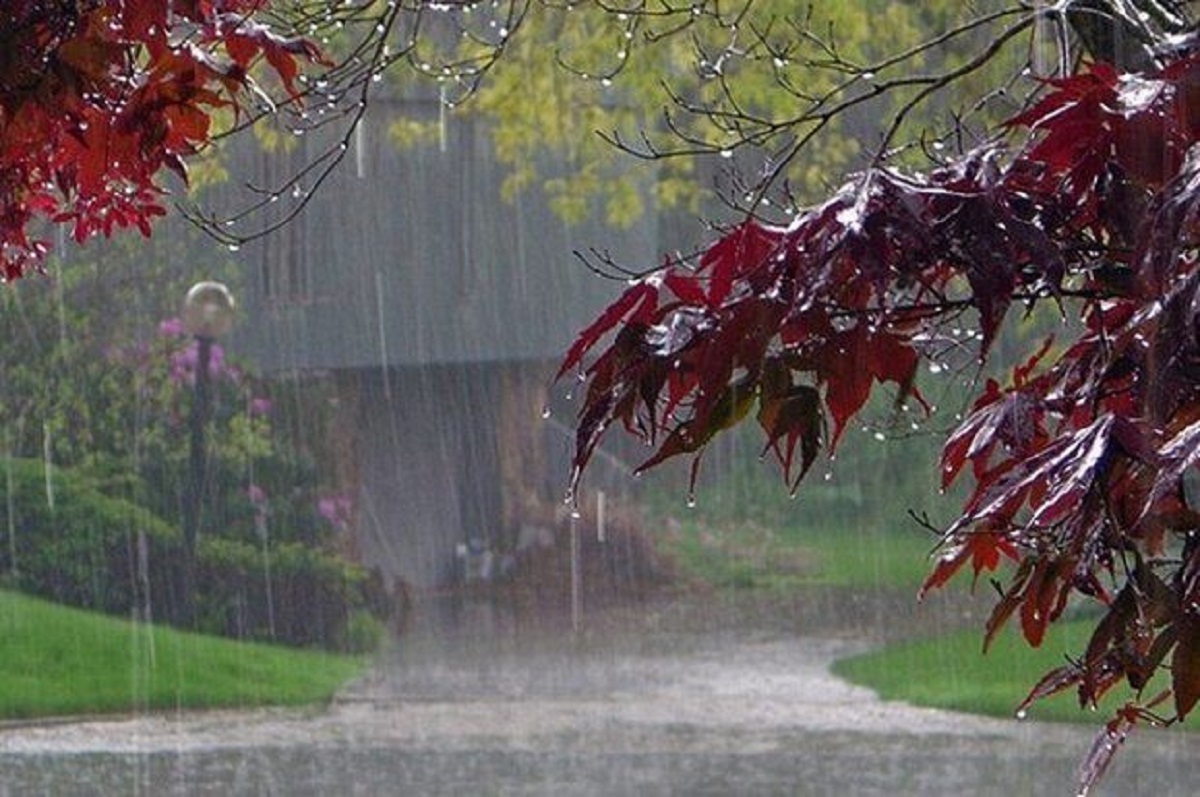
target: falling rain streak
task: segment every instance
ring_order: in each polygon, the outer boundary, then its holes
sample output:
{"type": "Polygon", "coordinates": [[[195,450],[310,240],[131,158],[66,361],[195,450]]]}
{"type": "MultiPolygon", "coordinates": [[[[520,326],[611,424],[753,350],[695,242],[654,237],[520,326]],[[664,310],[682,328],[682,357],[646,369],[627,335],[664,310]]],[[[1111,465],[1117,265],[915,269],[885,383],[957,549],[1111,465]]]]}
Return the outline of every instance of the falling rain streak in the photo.
{"type": "MultiPolygon", "coordinates": [[[[649,14],[617,11],[580,31],[569,22],[597,10],[586,4],[346,2],[305,21],[315,40],[356,55],[342,66],[359,82],[296,75],[297,96],[256,96],[244,111],[283,114],[194,164],[189,189],[223,213],[206,234],[172,216],[145,241],[99,240],[75,249],[60,225],[45,281],[14,285],[4,298],[6,584],[133,622],[122,650],[120,715],[0,726],[1,792],[62,794],[639,793],[1035,794],[1068,789],[1094,729],[1041,722],[1038,705],[998,718],[915,707],[851,683],[839,668],[856,657],[921,637],[949,646],[970,633],[971,657],[991,606],[956,595],[913,600],[932,567],[949,560],[929,556],[960,505],[945,496],[938,447],[989,377],[1011,371],[1002,337],[993,363],[978,359],[982,335],[969,313],[919,339],[924,359],[911,383],[872,396],[831,453],[837,388],[813,377],[804,349],[780,335],[764,344],[771,356],[792,345],[779,392],[790,397],[806,391],[826,414],[796,439],[763,440],[775,422],[759,384],[740,427],[674,441],[686,456],[642,472],[672,433],[658,428],[645,443],[621,437],[621,416],[600,440],[575,438],[595,399],[595,368],[628,369],[634,352],[670,374],[667,410],[686,420],[694,402],[761,376],[748,354],[708,389],[685,389],[697,345],[750,282],[703,277],[690,287],[652,269],[665,261],[702,269],[701,247],[753,213],[775,226],[812,219],[802,207],[844,168],[888,171],[911,155],[950,160],[980,115],[922,147],[875,153],[881,117],[867,99],[939,66],[937,52],[911,77],[888,62],[866,69],[876,36],[816,51],[837,66],[829,86],[807,75],[822,29],[735,15],[719,3],[686,3],[649,14]],[[304,709],[258,707],[257,643],[340,654],[352,673],[304,709]],[[588,358],[554,379],[573,340],[624,292],[646,287],[670,310],[639,328],[648,305],[627,305],[611,336],[628,335],[607,363],[588,358]],[[166,623],[241,642],[227,668],[245,688],[205,712],[208,672],[188,671],[199,637],[159,635],[166,623]],[[232,328],[221,336],[187,325],[183,292],[198,281],[226,283],[238,301],[232,328]],[[785,89],[786,107],[739,105],[730,83],[742,75],[785,89]],[[817,110],[769,159],[758,142],[812,99],[817,110]],[[684,83],[641,118],[636,93],[667,77],[684,83]],[[553,14],[555,36],[528,48],[522,28],[532,13],[553,14]],[[828,125],[838,146],[789,156],[792,143],[828,125]],[[270,236],[239,238],[246,203],[257,204],[270,236]],[[389,36],[373,54],[350,45],[356,27],[389,36]],[[649,71],[658,41],[674,47],[670,76],[649,71]],[[583,113],[560,113],[555,100],[578,92],[583,113]],[[519,81],[488,60],[522,57],[519,81]],[[325,156],[345,162],[329,172],[308,168],[325,156]],[[718,103],[719,113],[697,120],[698,101],[718,103]],[[779,191],[759,191],[761,175],[777,177],[779,191]],[[835,125],[821,108],[848,108],[835,125]],[[795,47],[776,38],[803,31],[795,47]]],[[[1190,794],[1200,739],[1170,730],[1132,740],[1101,793],[1190,794]]],[[[1021,53],[1037,75],[1065,74],[1074,60],[1057,3],[1020,9],[1033,40],[1021,53]]],[[[827,214],[849,244],[873,234],[874,188],[827,214]]],[[[968,659],[947,651],[933,673],[916,665],[896,668],[904,681],[968,684],[968,659]]],[[[829,334],[883,336],[889,320],[872,305],[867,321],[830,305],[829,334]]],[[[645,431],[645,413],[663,412],[664,395],[637,394],[628,430],[645,431]]],[[[1159,101],[1154,81],[1126,82],[1122,101],[1141,107],[1159,101]]],[[[921,25],[920,15],[895,3],[891,37],[921,25]]],[[[760,296],[773,309],[799,291],[782,278],[760,296]]],[[[316,665],[317,655],[270,672],[268,683],[316,665]]],[[[1032,312],[1027,329],[1072,332],[1032,312]]],[[[798,256],[779,247],[752,268],[798,256]]],[[[725,345],[740,354],[752,323],[725,345]]],[[[1070,654],[1048,637],[1055,663],[1070,654]]]]}

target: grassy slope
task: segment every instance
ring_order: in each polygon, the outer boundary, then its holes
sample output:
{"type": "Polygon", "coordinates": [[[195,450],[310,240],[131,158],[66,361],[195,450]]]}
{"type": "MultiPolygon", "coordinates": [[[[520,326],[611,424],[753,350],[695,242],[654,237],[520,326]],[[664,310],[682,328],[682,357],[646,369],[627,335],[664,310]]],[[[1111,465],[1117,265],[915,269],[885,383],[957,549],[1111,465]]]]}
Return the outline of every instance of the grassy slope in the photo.
{"type": "MultiPolygon", "coordinates": [[[[1011,627],[999,634],[985,656],[981,653],[982,631],[978,629],[888,647],[837,662],[832,669],[839,676],[873,689],[885,699],[906,701],[913,704],[1000,716],[1010,716],[1032,687],[1049,670],[1065,663],[1065,655],[1077,655],[1083,650],[1094,627],[1088,620],[1075,620],[1052,626],[1041,646],[1031,650],[1011,627]]],[[[1099,713],[1080,709],[1073,689],[1031,705],[1027,716],[1034,719],[1096,723],[1130,695],[1116,686],[1100,707],[1099,713]]],[[[1165,684],[1152,682],[1146,694],[1156,694],[1165,684]]]]}
{"type": "Polygon", "coordinates": [[[688,576],[717,587],[785,589],[819,585],[871,587],[917,587],[928,573],[931,542],[927,536],[912,530],[877,532],[854,528],[828,530],[799,527],[771,529],[750,522],[710,524],[683,519],[658,544],[688,576]]]}
{"type": "MultiPolygon", "coordinates": [[[[935,538],[906,515],[909,508],[935,514],[952,510],[954,497],[937,495],[937,438],[899,439],[883,445],[872,436],[852,429],[841,442],[837,462],[820,461],[799,488],[796,500],[791,500],[775,466],[758,460],[763,441],[753,431],[743,430],[730,441],[728,450],[706,465],[707,481],[699,486],[697,507],[682,509],[684,490],[669,474],[656,475],[649,489],[649,507],[663,533],[656,536],[656,544],[676,562],[685,574],[718,587],[785,589],[816,585],[916,588],[928,574],[935,538]]],[[[892,411],[889,404],[874,413],[886,418],[892,411]]]]}
{"type": "Polygon", "coordinates": [[[9,592],[0,592],[0,639],[4,640],[4,652],[0,659],[0,717],[8,718],[153,709],[307,704],[328,700],[337,688],[363,670],[367,660],[193,635],[72,609],[9,592]]]}

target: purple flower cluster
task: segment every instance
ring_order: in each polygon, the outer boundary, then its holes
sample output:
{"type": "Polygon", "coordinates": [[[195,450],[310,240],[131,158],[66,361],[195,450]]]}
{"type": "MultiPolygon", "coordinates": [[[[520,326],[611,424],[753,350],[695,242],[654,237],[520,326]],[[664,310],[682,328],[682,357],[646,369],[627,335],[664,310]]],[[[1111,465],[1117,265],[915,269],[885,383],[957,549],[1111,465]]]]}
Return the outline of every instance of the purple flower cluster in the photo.
{"type": "Polygon", "coordinates": [[[267,496],[262,487],[252,482],[247,488],[246,492],[249,499],[255,506],[258,509],[264,508],[267,502],[267,496]]]}
{"type": "Polygon", "coordinates": [[[349,496],[342,494],[336,494],[319,497],[316,508],[318,515],[324,520],[332,525],[337,532],[345,532],[349,530],[353,516],[353,502],[349,496]]]}
{"type": "MultiPolygon", "coordinates": [[[[175,343],[183,343],[182,348],[175,348],[169,354],[169,377],[175,384],[194,384],[199,357],[199,342],[188,335],[181,319],[173,317],[161,321],[158,327],[158,335],[175,343]]],[[[208,374],[211,379],[227,378],[236,381],[239,375],[236,369],[227,364],[223,348],[215,342],[211,344],[208,366],[208,374]]]]}
{"type": "Polygon", "coordinates": [[[255,397],[250,399],[248,406],[248,413],[252,416],[264,416],[269,415],[272,409],[273,405],[270,399],[259,397],[255,397]]]}

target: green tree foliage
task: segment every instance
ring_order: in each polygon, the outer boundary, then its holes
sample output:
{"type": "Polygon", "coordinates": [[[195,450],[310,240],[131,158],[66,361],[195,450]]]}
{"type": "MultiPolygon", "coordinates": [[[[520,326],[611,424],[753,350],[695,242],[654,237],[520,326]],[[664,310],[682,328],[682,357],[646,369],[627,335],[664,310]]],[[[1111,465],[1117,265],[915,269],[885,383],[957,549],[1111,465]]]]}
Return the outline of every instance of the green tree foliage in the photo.
{"type": "MultiPolygon", "coordinates": [[[[433,79],[444,112],[484,119],[489,126],[497,160],[509,168],[505,194],[540,185],[559,214],[571,222],[597,212],[615,226],[628,224],[651,208],[681,207],[694,212],[713,205],[714,177],[736,153],[751,149],[776,156],[769,138],[786,126],[794,137],[825,133],[784,174],[797,196],[810,199],[830,188],[832,178],[858,162],[878,134],[873,121],[895,110],[905,97],[889,91],[867,114],[818,113],[796,127],[797,116],[822,96],[838,104],[864,68],[975,18],[976,10],[953,2],[907,4],[874,0],[852,3],[819,2],[804,10],[785,0],[675,6],[664,3],[638,6],[628,12],[600,3],[533,3],[509,19],[502,57],[489,65],[487,80],[469,83],[469,103],[460,73],[439,64],[478,61],[480,45],[461,18],[445,36],[417,49],[418,70],[389,72],[394,91],[420,95],[420,79],[433,79]],[[639,195],[627,178],[631,154],[656,161],[652,196],[639,195]],[[567,174],[548,171],[547,151],[558,154],[568,163],[567,174]]],[[[439,124],[413,116],[393,124],[393,139],[402,144],[437,136],[439,124]]],[[[954,39],[943,49],[916,54],[903,68],[919,68],[931,61],[953,65],[967,58],[966,45],[954,39]]],[[[913,126],[932,124],[935,108],[914,119],[913,126]]],[[[992,63],[987,71],[1010,70],[1011,64],[992,63]]],[[[726,192],[738,183],[726,174],[726,192]]]]}

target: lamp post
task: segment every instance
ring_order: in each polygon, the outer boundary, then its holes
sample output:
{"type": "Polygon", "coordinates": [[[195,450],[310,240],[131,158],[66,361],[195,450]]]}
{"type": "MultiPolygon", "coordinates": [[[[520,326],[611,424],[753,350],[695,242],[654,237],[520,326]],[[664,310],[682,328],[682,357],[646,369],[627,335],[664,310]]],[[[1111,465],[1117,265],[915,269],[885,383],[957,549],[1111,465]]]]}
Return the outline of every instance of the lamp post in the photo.
{"type": "Polygon", "coordinates": [[[233,298],[226,286],[219,282],[203,281],[191,286],[184,300],[182,318],[185,330],[195,338],[197,347],[193,397],[189,421],[189,483],[184,497],[183,542],[180,607],[180,623],[188,628],[195,625],[195,551],[201,523],[201,513],[207,485],[207,453],[205,445],[205,435],[210,413],[210,366],[212,345],[216,339],[229,331],[233,323],[235,306],[233,298]]]}

